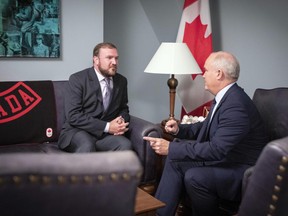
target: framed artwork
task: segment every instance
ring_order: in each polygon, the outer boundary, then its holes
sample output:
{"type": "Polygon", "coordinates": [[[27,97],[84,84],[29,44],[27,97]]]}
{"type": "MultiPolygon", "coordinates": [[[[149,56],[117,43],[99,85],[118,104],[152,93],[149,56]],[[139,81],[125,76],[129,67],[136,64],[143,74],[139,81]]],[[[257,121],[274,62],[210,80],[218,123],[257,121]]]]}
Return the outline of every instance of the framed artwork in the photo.
{"type": "Polygon", "coordinates": [[[61,54],[60,49],[61,42],[60,33],[60,0],[0,0],[0,58],[22,57],[29,58],[60,58],[61,54]]]}

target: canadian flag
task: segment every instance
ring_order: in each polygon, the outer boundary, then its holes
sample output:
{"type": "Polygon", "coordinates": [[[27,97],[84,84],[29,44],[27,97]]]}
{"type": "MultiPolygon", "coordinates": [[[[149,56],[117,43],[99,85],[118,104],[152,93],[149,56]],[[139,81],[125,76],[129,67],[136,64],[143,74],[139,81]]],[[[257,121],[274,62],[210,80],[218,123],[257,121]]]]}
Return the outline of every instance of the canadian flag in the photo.
{"type": "Polygon", "coordinates": [[[182,42],[186,43],[189,48],[202,71],[202,75],[175,75],[178,81],[177,93],[182,103],[181,119],[185,115],[199,116],[203,115],[203,108],[210,105],[211,101],[214,97],[212,94],[205,90],[204,85],[204,80],[202,76],[204,72],[204,65],[205,61],[209,55],[212,51],[212,32],[210,16],[209,0],[185,0],[183,12],[179,28],[177,37],[176,42],[182,42]]]}

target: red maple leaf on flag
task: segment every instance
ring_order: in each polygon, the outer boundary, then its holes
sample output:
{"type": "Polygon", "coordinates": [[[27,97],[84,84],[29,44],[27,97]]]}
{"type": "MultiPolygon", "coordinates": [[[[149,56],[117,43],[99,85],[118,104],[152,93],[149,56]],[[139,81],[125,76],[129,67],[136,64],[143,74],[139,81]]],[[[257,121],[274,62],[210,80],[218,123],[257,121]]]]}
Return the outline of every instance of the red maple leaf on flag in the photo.
{"type": "MultiPolygon", "coordinates": [[[[211,34],[206,38],[204,37],[205,31],[206,33],[207,25],[202,24],[200,19],[200,15],[191,23],[186,23],[185,28],[185,30],[183,38],[183,42],[185,42],[189,48],[202,71],[202,76],[204,73],[204,65],[205,61],[212,51],[212,48],[210,44],[212,43],[212,38],[211,34]],[[190,33],[193,32],[193,34],[190,33]]],[[[196,73],[196,75],[192,75],[193,81],[197,75],[196,73]]]]}
{"type": "Polygon", "coordinates": [[[205,90],[204,85],[205,85],[204,80],[202,76],[205,72],[204,68],[204,64],[206,60],[212,51],[212,32],[210,19],[209,0],[185,0],[183,10],[183,12],[179,27],[176,41],[186,43],[194,57],[199,66],[202,71],[202,74],[194,75],[177,75],[176,77],[178,80],[178,88],[177,93],[182,103],[181,119],[185,115],[191,115],[195,116],[204,115],[204,111],[206,110],[206,106],[209,106],[213,97],[212,94],[205,90]]]}

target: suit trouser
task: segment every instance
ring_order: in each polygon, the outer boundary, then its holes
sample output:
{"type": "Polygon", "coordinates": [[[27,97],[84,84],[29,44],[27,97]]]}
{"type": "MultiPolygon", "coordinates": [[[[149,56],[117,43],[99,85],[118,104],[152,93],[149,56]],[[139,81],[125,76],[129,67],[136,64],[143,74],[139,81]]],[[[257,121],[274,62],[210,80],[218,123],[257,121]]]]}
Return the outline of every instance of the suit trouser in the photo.
{"type": "Polygon", "coordinates": [[[170,160],[169,155],[166,160],[161,180],[155,195],[156,198],[164,202],[167,205],[156,212],[160,216],[174,216],[180,200],[187,192],[193,213],[193,216],[216,216],[219,208],[219,198],[232,201],[240,201],[241,197],[241,191],[242,177],[245,170],[249,167],[248,165],[228,164],[221,164],[210,166],[204,166],[203,162],[170,160]]]}
{"type": "Polygon", "coordinates": [[[70,145],[64,149],[65,151],[72,152],[83,153],[87,152],[104,151],[117,151],[130,150],[132,149],[132,145],[130,140],[124,136],[119,136],[107,134],[104,134],[100,139],[93,136],[85,131],[80,131],[73,135],[70,145]]]}

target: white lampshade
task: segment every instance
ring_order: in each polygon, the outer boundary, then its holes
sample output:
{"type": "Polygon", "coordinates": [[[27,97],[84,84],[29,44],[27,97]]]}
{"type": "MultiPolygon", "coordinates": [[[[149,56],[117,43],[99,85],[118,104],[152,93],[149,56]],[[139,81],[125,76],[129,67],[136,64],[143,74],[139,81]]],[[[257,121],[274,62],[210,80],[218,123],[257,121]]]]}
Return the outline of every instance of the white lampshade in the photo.
{"type": "Polygon", "coordinates": [[[202,72],[193,56],[190,51],[186,43],[175,43],[163,42],[160,46],[148,65],[144,71],[148,73],[165,74],[201,74],[202,72]]]}

